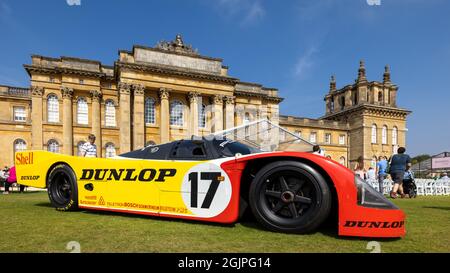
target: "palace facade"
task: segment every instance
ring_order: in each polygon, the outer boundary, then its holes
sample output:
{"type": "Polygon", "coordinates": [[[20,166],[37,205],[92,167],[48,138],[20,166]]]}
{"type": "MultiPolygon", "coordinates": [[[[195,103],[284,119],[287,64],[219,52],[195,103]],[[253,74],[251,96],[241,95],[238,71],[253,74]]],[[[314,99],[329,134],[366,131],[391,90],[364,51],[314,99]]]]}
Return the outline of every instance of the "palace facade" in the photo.
{"type": "Polygon", "coordinates": [[[367,82],[364,66],[361,62],[357,81],[338,90],[334,78],[331,80],[329,93],[325,96],[326,114],[318,119],[301,118],[279,115],[279,105],[282,100],[276,88],[269,88],[257,83],[249,83],[228,75],[228,67],[224,65],[222,59],[203,56],[184,42],[179,34],[174,41],[163,41],[152,47],[135,45],[131,50],[119,50],[119,57],[111,67],[97,61],[68,57],[55,58],[33,55],[30,64],[23,65],[30,77],[30,88],[0,86],[0,164],[12,165],[14,152],[27,149],[52,151],[76,156],[89,133],[97,135],[98,157],[109,157],[151,144],[158,144],[195,135],[206,135],[253,121],[266,118],[301,136],[308,141],[321,145],[329,157],[345,165],[363,156],[367,165],[371,165],[374,156],[385,155],[389,156],[396,147],[405,145],[406,129],[406,116],[411,112],[397,107],[396,100],[398,88],[390,82],[390,74],[387,67],[382,82],[367,82]]]}

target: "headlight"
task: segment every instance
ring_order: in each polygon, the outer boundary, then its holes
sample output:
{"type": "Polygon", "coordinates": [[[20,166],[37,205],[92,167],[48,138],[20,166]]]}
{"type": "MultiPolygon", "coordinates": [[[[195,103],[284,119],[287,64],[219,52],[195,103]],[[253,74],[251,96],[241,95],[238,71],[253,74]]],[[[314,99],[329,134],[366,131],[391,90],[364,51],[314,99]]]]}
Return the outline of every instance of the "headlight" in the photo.
{"type": "Polygon", "coordinates": [[[357,175],[355,175],[355,184],[357,188],[357,204],[361,206],[367,207],[387,209],[398,209],[398,207],[387,199],[386,197],[377,191],[373,188],[357,175]]]}

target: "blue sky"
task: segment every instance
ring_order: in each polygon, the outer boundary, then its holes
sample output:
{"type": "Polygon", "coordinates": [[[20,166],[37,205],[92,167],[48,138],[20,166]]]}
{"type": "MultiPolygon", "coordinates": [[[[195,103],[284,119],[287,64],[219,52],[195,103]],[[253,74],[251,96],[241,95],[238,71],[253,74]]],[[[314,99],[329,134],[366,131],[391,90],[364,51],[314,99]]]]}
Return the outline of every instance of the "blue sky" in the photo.
{"type": "Polygon", "coordinates": [[[261,83],[266,86],[279,88],[281,96],[287,99],[281,104],[281,114],[318,118],[325,113],[323,97],[328,90],[330,75],[336,74],[338,88],[353,82],[356,77],[359,59],[365,59],[368,80],[381,80],[385,64],[390,64],[392,73],[392,81],[399,86],[398,105],[413,111],[408,120],[407,148],[410,154],[428,153],[435,154],[445,150],[450,151],[450,0],[380,0],[380,5],[368,5],[366,0],[272,0],[180,0],[176,1],[104,0],[50,0],[46,1],[0,0],[0,84],[24,86],[29,86],[29,79],[22,65],[30,62],[30,54],[37,54],[58,57],[62,55],[99,60],[106,64],[112,64],[117,58],[119,49],[131,49],[133,44],[153,46],[160,40],[172,40],[177,33],[181,33],[186,43],[191,44],[203,55],[222,58],[230,68],[230,74],[242,80],[261,83]],[[66,2],[81,2],[81,5],[70,5],[66,2]]]}

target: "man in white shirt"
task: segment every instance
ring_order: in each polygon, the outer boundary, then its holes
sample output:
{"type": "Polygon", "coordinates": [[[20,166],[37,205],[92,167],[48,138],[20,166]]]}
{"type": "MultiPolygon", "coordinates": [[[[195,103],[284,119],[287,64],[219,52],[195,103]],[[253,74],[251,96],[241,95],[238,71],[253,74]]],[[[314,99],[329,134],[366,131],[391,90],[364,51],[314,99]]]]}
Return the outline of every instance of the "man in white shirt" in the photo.
{"type": "Polygon", "coordinates": [[[376,176],[375,169],[372,167],[370,167],[366,174],[368,180],[376,180],[376,176]]]}
{"type": "Polygon", "coordinates": [[[94,144],[96,139],[95,135],[91,134],[88,137],[88,142],[84,143],[81,147],[81,156],[84,157],[97,157],[97,148],[95,144],[94,144]]]}

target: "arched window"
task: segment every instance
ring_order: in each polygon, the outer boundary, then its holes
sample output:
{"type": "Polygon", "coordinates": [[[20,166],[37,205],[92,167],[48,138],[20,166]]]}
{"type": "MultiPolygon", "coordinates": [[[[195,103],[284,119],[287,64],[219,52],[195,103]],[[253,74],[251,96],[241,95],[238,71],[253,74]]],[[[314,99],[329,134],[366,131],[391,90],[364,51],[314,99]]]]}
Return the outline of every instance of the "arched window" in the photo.
{"type": "Polygon", "coordinates": [[[170,125],[183,126],[184,122],[184,107],[183,103],[177,100],[173,101],[172,101],[170,105],[170,125]]]}
{"type": "Polygon", "coordinates": [[[371,143],[377,143],[377,127],[374,123],[372,126],[371,137],[371,143]]]}
{"type": "MultiPolygon", "coordinates": [[[[244,115],[244,119],[243,121],[244,125],[249,124],[250,122],[250,115],[247,111],[244,115]]],[[[249,126],[246,126],[245,129],[245,137],[248,138],[250,134],[249,130],[249,126]]]]}
{"type": "Polygon", "coordinates": [[[116,113],[115,104],[113,100],[107,100],[105,103],[105,126],[110,127],[115,127],[116,125],[116,113]]]}
{"type": "Polygon", "coordinates": [[[48,141],[47,145],[47,149],[49,152],[58,153],[59,151],[59,144],[56,140],[52,139],[48,141]]]}
{"type": "Polygon", "coordinates": [[[87,142],[83,141],[79,141],[81,142],[78,142],[77,147],[77,154],[78,156],[82,156],[81,151],[82,153],[82,146],[87,142]]]}
{"type": "Polygon", "coordinates": [[[105,153],[106,158],[108,158],[115,157],[116,156],[116,152],[115,145],[112,143],[107,143],[105,146],[105,151],[106,155],[105,153]]]}
{"type": "Polygon", "coordinates": [[[88,125],[88,105],[86,100],[84,97],[80,97],[77,102],[77,120],[78,124],[88,125]]]}
{"type": "Polygon", "coordinates": [[[47,118],[48,122],[59,122],[59,103],[58,98],[56,95],[52,94],[48,96],[47,101],[47,118]]]}
{"type": "Polygon", "coordinates": [[[386,125],[385,124],[382,128],[382,144],[387,144],[387,133],[388,129],[386,125]]]}
{"type": "Polygon", "coordinates": [[[145,123],[148,124],[155,124],[155,104],[155,99],[154,99],[151,97],[147,97],[145,100],[145,123]]]}
{"type": "Polygon", "coordinates": [[[14,145],[13,148],[14,154],[17,152],[21,152],[26,150],[27,148],[26,142],[22,139],[17,139],[14,141],[14,145]]]}
{"type": "Polygon", "coordinates": [[[393,145],[397,145],[398,143],[398,129],[397,127],[393,127],[392,134],[392,143],[393,145]]]}
{"type": "Polygon", "coordinates": [[[346,161],[345,157],[341,156],[343,157],[340,157],[339,162],[340,164],[346,166],[346,161]]]}
{"type": "Polygon", "coordinates": [[[198,124],[199,122],[199,128],[206,128],[206,107],[203,103],[200,107],[199,112],[199,119],[198,124]]]}

